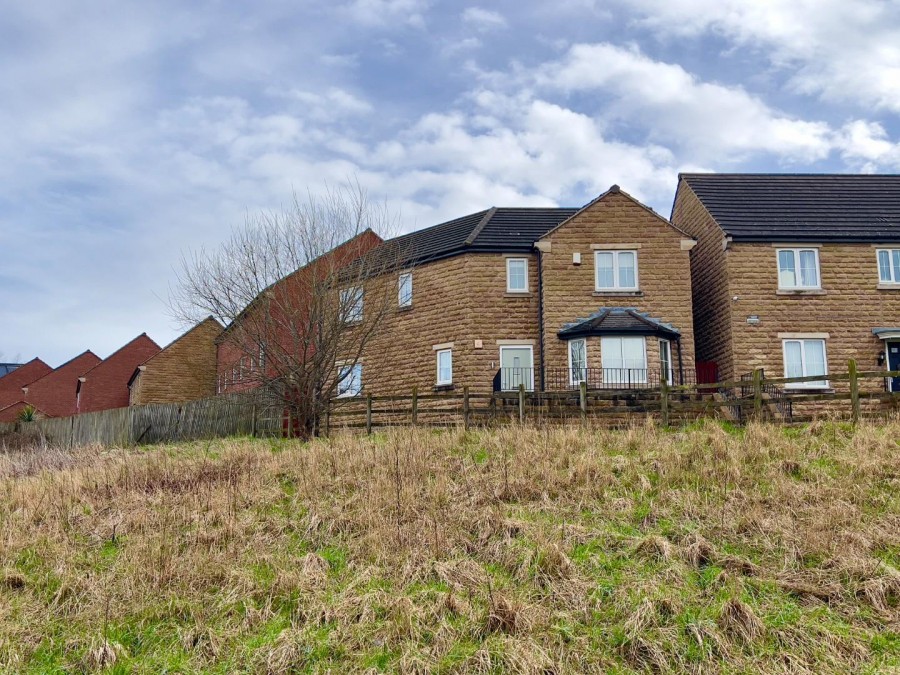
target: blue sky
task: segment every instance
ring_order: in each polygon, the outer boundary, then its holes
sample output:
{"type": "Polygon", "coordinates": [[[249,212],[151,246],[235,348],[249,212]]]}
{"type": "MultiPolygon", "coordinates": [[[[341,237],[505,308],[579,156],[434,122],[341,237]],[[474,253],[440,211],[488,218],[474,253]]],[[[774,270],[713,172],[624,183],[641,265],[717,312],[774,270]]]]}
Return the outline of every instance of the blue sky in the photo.
{"type": "Polygon", "coordinates": [[[606,0],[508,1],[485,3],[397,0],[147,3],[0,0],[0,338],[0,360],[40,356],[54,366],[89,347],[102,357],[144,330],[162,345],[181,332],[168,316],[164,300],[182,250],[215,246],[249,213],[278,207],[300,192],[353,177],[399,213],[405,229],[422,227],[492,205],[582,205],[614,183],[668,215],[679,170],[900,172],[900,1],[849,0],[606,0]]]}

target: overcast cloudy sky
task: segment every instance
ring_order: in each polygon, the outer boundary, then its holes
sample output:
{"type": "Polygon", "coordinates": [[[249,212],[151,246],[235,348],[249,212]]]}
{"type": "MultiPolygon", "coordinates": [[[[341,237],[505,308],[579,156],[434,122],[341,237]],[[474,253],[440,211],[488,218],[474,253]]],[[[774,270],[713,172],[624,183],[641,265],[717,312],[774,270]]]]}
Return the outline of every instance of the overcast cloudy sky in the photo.
{"type": "Polygon", "coordinates": [[[478,4],[433,0],[381,0],[238,2],[0,1],[0,360],[40,356],[54,366],[88,347],[103,357],[143,330],[162,345],[178,335],[162,301],[182,248],[219,243],[246,213],[280,206],[292,192],[353,177],[400,212],[408,230],[493,205],[582,205],[614,182],[668,216],[679,170],[900,172],[900,2],[876,0],[610,0],[504,1],[478,4]]]}

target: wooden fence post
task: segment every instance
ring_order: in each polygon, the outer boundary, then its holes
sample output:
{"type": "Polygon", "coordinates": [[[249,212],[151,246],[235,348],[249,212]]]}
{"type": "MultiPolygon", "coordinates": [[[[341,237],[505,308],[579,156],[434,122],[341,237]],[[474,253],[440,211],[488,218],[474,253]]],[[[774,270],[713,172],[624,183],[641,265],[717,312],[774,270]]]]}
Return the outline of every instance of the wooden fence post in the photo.
{"type": "Polygon", "coordinates": [[[257,406],[255,401],[251,407],[251,426],[250,433],[251,437],[257,437],[257,406]]]}
{"type": "Polygon", "coordinates": [[[762,370],[757,368],[753,372],[753,384],[754,406],[754,415],[757,421],[760,421],[762,417],[762,370]]]}
{"type": "Polygon", "coordinates": [[[412,392],[411,415],[411,423],[414,427],[417,423],[418,407],[418,387],[414,385],[412,392]]]}
{"type": "Polygon", "coordinates": [[[660,406],[661,424],[665,427],[669,427],[669,407],[668,384],[666,374],[662,375],[660,383],[660,406]]]}
{"type": "Polygon", "coordinates": [[[861,411],[860,407],[859,388],[857,365],[855,359],[850,359],[848,364],[849,372],[850,391],[852,412],[851,413],[853,423],[855,424],[859,422],[861,411]]]}
{"type": "Polygon", "coordinates": [[[330,436],[330,422],[331,414],[332,400],[329,398],[326,402],[325,406],[324,423],[324,434],[326,438],[330,436]]]}
{"type": "Polygon", "coordinates": [[[587,386],[585,381],[581,381],[579,389],[579,400],[580,414],[583,420],[587,415],[587,386]]]}
{"type": "Polygon", "coordinates": [[[525,389],[524,384],[519,384],[519,394],[518,398],[519,410],[519,420],[520,424],[524,424],[525,418],[525,389]]]}
{"type": "Polygon", "coordinates": [[[469,389],[468,385],[463,388],[463,413],[464,429],[468,430],[470,426],[470,410],[469,389]]]}
{"type": "Polygon", "coordinates": [[[366,396],[366,431],[369,436],[372,432],[372,394],[368,393],[366,396]]]}

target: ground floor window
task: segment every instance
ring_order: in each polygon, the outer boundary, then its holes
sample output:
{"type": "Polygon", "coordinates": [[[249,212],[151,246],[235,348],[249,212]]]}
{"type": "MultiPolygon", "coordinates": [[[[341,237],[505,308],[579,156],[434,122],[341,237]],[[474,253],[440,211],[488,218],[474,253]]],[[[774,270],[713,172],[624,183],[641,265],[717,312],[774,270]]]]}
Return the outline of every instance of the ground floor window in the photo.
{"type": "Polygon", "coordinates": [[[586,340],[582,337],[581,339],[571,340],[568,343],[570,384],[577,385],[587,381],[587,363],[586,340]]]}
{"type": "Polygon", "coordinates": [[[360,396],[362,389],[362,364],[358,364],[339,366],[337,392],[338,397],[349,397],[360,396]]]}
{"type": "Polygon", "coordinates": [[[669,384],[674,384],[674,374],[671,349],[671,341],[660,338],[659,343],[661,377],[669,384]]]}
{"type": "Polygon", "coordinates": [[[443,349],[436,352],[437,366],[437,385],[447,385],[452,384],[452,349],[443,349]]]}
{"type": "MultiPolygon", "coordinates": [[[[825,376],[827,371],[825,339],[785,339],[783,343],[784,361],[784,376],[789,378],[794,377],[804,377],[820,375],[825,376]]],[[[791,388],[816,387],[824,387],[828,385],[827,379],[823,378],[822,380],[787,384],[791,388]]]]}
{"type": "Polygon", "coordinates": [[[601,357],[603,372],[603,382],[608,385],[625,385],[643,383],[647,383],[647,367],[645,337],[601,337],[601,357]]]}

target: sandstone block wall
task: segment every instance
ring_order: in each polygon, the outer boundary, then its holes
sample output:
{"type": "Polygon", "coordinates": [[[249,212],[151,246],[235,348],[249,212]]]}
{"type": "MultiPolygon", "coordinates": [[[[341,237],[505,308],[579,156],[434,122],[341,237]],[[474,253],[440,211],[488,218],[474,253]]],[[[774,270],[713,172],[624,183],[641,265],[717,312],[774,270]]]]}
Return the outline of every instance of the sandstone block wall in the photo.
{"type": "Polygon", "coordinates": [[[132,383],[130,401],[132,405],[142,405],[152,403],[175,403],[213,396],[216,392],[216,340],[223,327],[211,317],[201,322],[144,363],[143,368],[132,383]]]}
{"type": "Polygon", "coordinates": [[[696,339],[696,357],[698,361],[711,361],[718,364],[719,381],[729,380],[736,375],[732,349],[732,296],[729,285],[730,270],[727,259],[728,254],[723,247],[724,233],[688,185],[683,182],[679,185],[671,221],[699,241],[691,253],[690,262],[692,292],[693,320],[696,339]]]}
{"type": "MultiPolygon", "coordinates": [[[[681,332],[682,367],[688,377],[694,367],[694,340],[690,267],[690,251],[681,245],[688,237],[652,211],[622,193],[610,193],[543,238],[550,243],[550,251],[542,253],[543,268],[545,357],[548,367],[568,367],[567,342],[556,336],[564,325],[606,307],[634,307],[672,325],[681,332]],[[639,292],[635,293],[619,293],[595,290],[594,245],[604,246],[637,244],[639,292]],[[581,265],[572,264],[575,251],[581,253],[581,265]]],[[[658,371],[660,367],[658,338],[648,335],[646,342],[648,369],[658,371]]],[[[601,367],[600,338],[591,338],[588,344],[588,367],[601,367]]],[[[679,367],[677,345],[672,343],[673,366],[677,374],[679,367]]]]}

